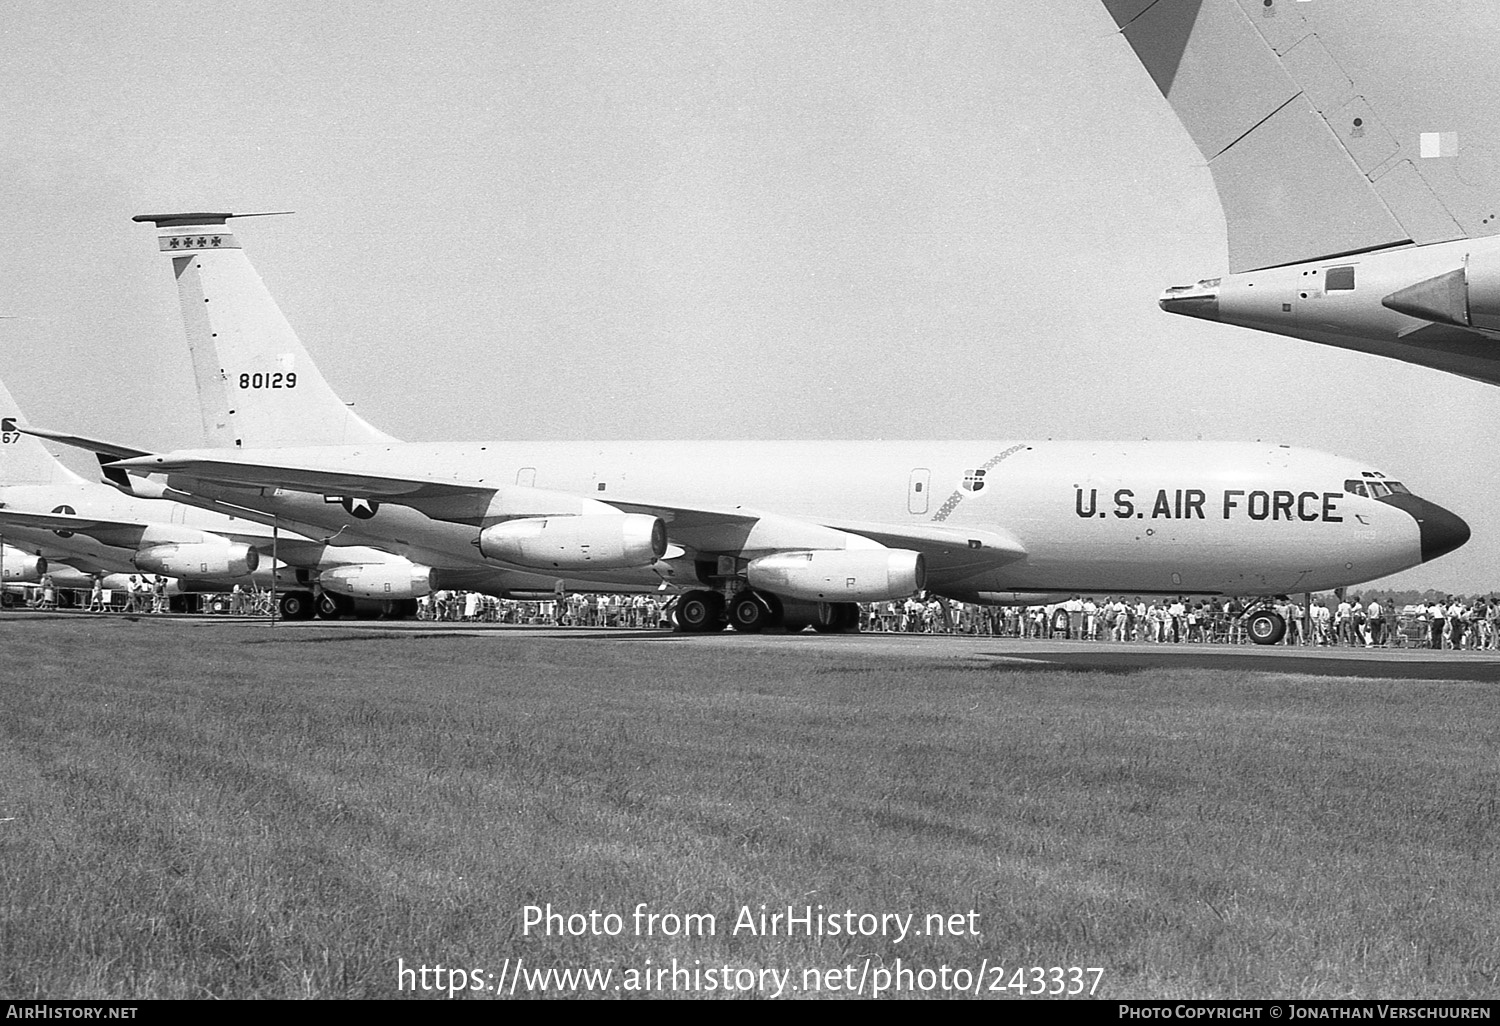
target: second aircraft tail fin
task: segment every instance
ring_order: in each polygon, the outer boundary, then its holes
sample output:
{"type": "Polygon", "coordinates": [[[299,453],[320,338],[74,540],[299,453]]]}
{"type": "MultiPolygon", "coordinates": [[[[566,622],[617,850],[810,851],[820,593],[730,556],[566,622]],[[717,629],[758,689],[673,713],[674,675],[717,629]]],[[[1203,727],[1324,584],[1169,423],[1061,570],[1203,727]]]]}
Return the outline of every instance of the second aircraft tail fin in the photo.
{"type": "Polygon", "coordinates": [[[255,271],[226,222],[237,215],[228,213],[139,214],[134,221],[154,223],[159,230],[159,250],[170,260],[175,277],[194,368],[206,442],[211,446],[256,448],[348,444],[394,441],[354,413],[328,384],[255,271]]]}
{"type": "Polygon", "coordinates": [[[0,382],[0,486],[70,484],[84,483],[84,479],[69,469],[47,450],[42,440],[19,430],[17,425],[25,421],[13,398],[2,382],[0,382]]]}

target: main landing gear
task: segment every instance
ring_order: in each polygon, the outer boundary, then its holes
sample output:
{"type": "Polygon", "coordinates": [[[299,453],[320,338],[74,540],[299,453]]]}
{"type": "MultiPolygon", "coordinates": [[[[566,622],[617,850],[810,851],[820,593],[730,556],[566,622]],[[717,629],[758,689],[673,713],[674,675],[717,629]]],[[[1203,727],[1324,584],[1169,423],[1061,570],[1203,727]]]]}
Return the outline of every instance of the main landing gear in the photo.
{"type": "Polygon", "coordinates": [[[859,631],[860,611],[857,603],[819,603],[817,607],[817,619],[812,625],[815,631],[822,633],[851,633],[859,631]]]}
{"type": "Polygon", "coordinates": [[[1272,609],[1260,608],[1248,614],[1246,620],[1246,630],[1252,642],[1262,645],[1272,645],[1281,641],[1286,633],[1287,625],[1283,617],[1272,609]]]}
{"type": "Polygon", "coordinates": [[[316,603],[314,595],[310,592],[290,591],[281,594],[278,602],[281,619],[290,621],[311,619],[316,613],[316,603]]]}
{"type": "Polygon", "coordinates": [[[771,593],[750,589],[738,590],[728,601],[720,592],[701,589],[685,593],[678,601],[674,614],[674,621],[679,631],[687,633],[719,632],[727,625],[742,633],[759,633],[769,629],[783,628],[789,632],[798,632],[809,626],[822,633],[854,632],[859,629],[860,611],[857,603],[809,603],[783,599],[771,593]]]}
{"type": "Polygon", "coordinates": [[[723,618],[726,604],[723,596],[717,592],[697,590],[684,594],[679,600],[674,613],[675,622],[679,630],[692,633],[723,630],[723,618]]]}

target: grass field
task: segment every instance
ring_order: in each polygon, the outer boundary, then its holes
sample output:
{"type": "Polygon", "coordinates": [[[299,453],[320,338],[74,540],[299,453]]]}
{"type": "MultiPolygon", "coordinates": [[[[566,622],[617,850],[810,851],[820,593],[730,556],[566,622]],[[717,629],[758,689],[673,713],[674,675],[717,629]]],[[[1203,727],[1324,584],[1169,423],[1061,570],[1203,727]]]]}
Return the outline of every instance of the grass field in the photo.
{"type": "Polygon", "coordinates": [[[626,970],[667,965],[789,970],[795,988],[808,968],[966,968],[987,989],[1019,966],[1102,967],[1096,997],[1494,997],[1500,968],[1500,804],[1495,685],[1166,670],[1123,673],[1038,670],[810,647],[541,638],[518,632],[443,638],[373,632],[11,616],[0,631],[0,997],[397,997],[398,966],[455,966],[516,980],[512,966],[626,970]],[[877,913],[977,913],[981,936],[765,937],[730,931],[741,906],[877,913]],[[562,913],[620,913],[620,936],[542,936],[523,932],[523,907],[549,904],[562,913]],[[715,936],[635,936],[630,912],[641,902],[657,913],[716,914],[715,936]]]}

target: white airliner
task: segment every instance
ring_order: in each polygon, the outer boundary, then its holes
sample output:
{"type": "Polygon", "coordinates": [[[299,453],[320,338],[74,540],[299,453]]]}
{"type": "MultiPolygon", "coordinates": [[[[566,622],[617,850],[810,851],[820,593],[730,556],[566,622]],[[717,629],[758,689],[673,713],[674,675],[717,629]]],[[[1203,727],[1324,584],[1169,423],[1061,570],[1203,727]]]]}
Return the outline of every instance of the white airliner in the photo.
{"type": "MultiPolygon", "coordinates": [[[[759,630],[776,623],[850,629],[858,602],[903,598],[919,590],[966,601],[1001,602],[1076,592],[1275,594],[1334,588],[1385,576],[1456,549],[1470,534],[1462,520],[1359,461],[1284,446],[1211,442],[689,442],[671,441],[399,443],[370,426],[338,400],[283,317],[220,214],[151,215],[178,284],[208,435],[220,448],[153,454],[50,432],[38,432],[125,458],[107,467],[139,492],[203,502],[225,499],[270,514],[315,538],[334,536],[375,545],[436,567],[466,568],[506,594],[532,595],[568,588],[668,587],[682,592],[677,621],[685,630],[759,630]]],[[[1285,625],[1267,608],[1253,624],[1257,640],[1274,641],[1285,625]]]]}
{"type": "MultiPolygon", "coordinates": [[[[288,613],[295,616],[311,615],[313,609],[307,581],[315,579],[325,596],[324,616],[356,610],[354,599],[392,602],[388,589],[374,586],[384,578],[396,579],[409,589],[396,600],[409,598],[412,579],[423,580],[428,572],[403,558],[367,548],[327,546],[287,532],[274,543],[267,517],[252,510],[208,511],[187,505],[150,502],[78,476],[47,452],[41,443],[16,428],[23,419],[7,388],[0,381],[0,540],[4,541],[3,575],[6,582],[37,581],[47,572],[61,589],[89,589],[95,576],[104,577],[106,588],[123,589],[129,576],[143,573],[171,578],[170,593],[227,591],[235,584],[269,586],[273,547],[281,567],[276,582],[293,597],[288,613]]],[[[391,606],[391,612],[411,612],[405,605],[391,606]]]]}
{"type": "Polygon", "coordinates": [[[1166,290],[1159,301],[1163,310],[1380,355],[1500,385],[1500,163],[1500,128],[1494,105],[1500,101],[1487,43],[1500,36],[1500,5],[1470,4],[1442,13],[1426,2],[1316,3],[1272,0],[1103,0],[1117,25],[1203,155],[1218,191],[1228,228],[1228,273],[1166,290]]]}

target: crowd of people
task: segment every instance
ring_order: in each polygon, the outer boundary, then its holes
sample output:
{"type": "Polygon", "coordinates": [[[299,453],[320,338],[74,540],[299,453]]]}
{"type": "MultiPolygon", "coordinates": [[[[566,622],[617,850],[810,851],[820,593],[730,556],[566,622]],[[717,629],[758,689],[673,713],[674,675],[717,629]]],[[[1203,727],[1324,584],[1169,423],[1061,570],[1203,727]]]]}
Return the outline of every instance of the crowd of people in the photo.
{"type": "Polygon", "coordinates": [[[474,592],[438,591],[418,600],[419,620],[649,629],[670,627],[674,597],[660,594],[573,594],[545,601],[526,601],[503,599],[474,592]]]}
{"type": "Polygon", "coordinates": [[[909,599],[904,603],[886,602],[864,607],[863,629],[871,631],[974,634],[1021,638],[1167,644],[1186,643],[1242,644],[1249,642],[1249,615],[1259,609],[1272,609],[1287,626],[1280,644],[1367,647],[1421,647],[1482,650],[1500,649],[1500,599],[1484,596],[1471,600],[1450,596],[1424,602],[1401,604],[1374,595],[1363,602],[1359,596],[1313,596],[1310,606],[1284,596],[1273,600],[1107,597],[1103,600],[1079,595],[1048,605],[994,607],[909,599]]]}
{"type": "Polygon", "coordinates": [[[39,583],[27,591],[13,592],[23,595],[25,604],[32,608],[54,610],[65,604],[76,605],[88,612],[166,613],[169,608],[169,578],[144,574],[129,576],[124,589],[104,589],[102,578],[94,577],[91,588],[86,591],[61,588],[55,583],[52,574],[45,574],[39,583]]]}
{"type": "MultiPolygon", "coordinates": [[[[1287,627],[1280,644],[1367,647],[1420,647],[1475,650],[1500,649],[1500,598],[1482,596],[1472,599],[1449,596],[1402,604],[1379,597],[1313,595],[1309,606],[1293,599],[1095,597],[1078,595],[1047,605],[990,606],[919,597],[861,605],[860,628],[864,632],[978,635],[1012,638],[1160,644],[1247,644],[1250,614],[1260,609],[1273,609],[1287,627]]],[[[507,600],[475,592],[438,591],[418,600],[417,618],[424,621],[637,629],[671,629],[675,598],[665,594],[574,594],[542,601],[507,600]]],[[[81,591],[73,604],[92,612],[167,613],[170,601],[165,577],[132,576],[123,593],[105,591],[97,578],[84,605],[81,591]]],[[[192,596],[201,611],[245,615],[270,612],[269,594],[237,586],[227,595],[192,596]]],[[[27,604],[35,609],[57,609],[63,594],[48,575],[28,592],[27,604]]]]}
{"type": "MultiPolygon", "coordinates": [[[[1287,625],[1281,644],[1368,647],[1423,647],[1486,650],[1500,648],[1500,599],[1481,597],[1470,601],[1450,596],[1424,603],[1399,604],[1379,598],[1314,596],[1310,607],[1285,597],[1269,602],[1252,599],[1170,599],[1111,596],[1101,600],[1079,595],[1054,604],[1023,606],[986,606],[931,598],[861,604],[860,628],[866,632],[980,635],[1000,637],[1141,643],[1248,644],[1248,615],[1257,609],[1271,607],[1287,625]]],[[[418,617],[424,620],[646,629],[671,627],[672,598],[653,595],[570,595],[558,601],[522,602],[463,592],[439,592],[420,601],[418,617]]]]}

